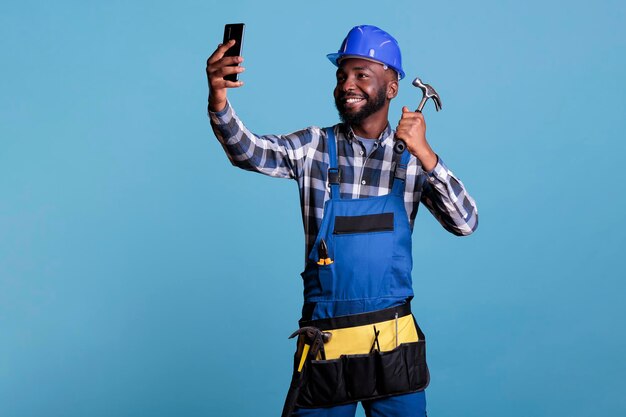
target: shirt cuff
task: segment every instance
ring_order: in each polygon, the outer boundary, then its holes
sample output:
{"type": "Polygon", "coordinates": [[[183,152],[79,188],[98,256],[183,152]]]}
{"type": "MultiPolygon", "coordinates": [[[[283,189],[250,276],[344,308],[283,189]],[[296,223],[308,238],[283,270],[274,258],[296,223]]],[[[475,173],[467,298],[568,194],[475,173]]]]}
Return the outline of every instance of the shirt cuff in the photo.
{"type": "Polygon", "coordinates": [[[213,123],[217,125],[226,124],[232,117],[232,109],[228,100],[227,101],[225,107],[221,111],[217,112],[212,111],[208,110],[209,117],[213,123]]]}
{"type": "Polygon", "coordinates": [[[450,173],[447,167],[440,157],[437,154],[438,161],[434,168],[430,171],[426,171],[427,177],[429,182],[433,183],[438,181],[443,182],[447,182],[450,176],[450,173]]]}

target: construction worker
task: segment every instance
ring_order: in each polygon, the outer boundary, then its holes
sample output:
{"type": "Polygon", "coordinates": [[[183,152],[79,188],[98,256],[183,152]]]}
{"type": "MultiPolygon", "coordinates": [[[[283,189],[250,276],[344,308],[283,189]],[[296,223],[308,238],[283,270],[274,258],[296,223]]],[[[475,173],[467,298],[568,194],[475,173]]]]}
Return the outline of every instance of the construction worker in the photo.
{"type": "Polygon", "coordinates": [[[461,183],[432,149],[426,139],[426,127],[423,115],[404,106],[395,132],[388,122],[389,103],[397,95],[400,81],[404,76],[398,43],[390,34],[374,26],[362,25],[351,29],[337,53],[328,54],[328,59],[337,67],[334,100],[342,122],[329,128],[310,127],[287,135],[256,136],[241,122],[227,98],[227,89],[242,87],[242,81],[226,81],[223,76],[243,72],[242,57],[223,57],[234,41],[219,46],[206,62],[209,91],[208,111],[213,131],[234,166],[276,177],[294,179],[298,182],[306,243],[305,269],[303,273],[304,301],[294,363],[294,375],[282,416],[317,416],[340,417],[354,416],[357,403],[361,402],[368,417],[426,416],[424,390],[429,380],[423,335],[410,310],[413,297],[411,235],[418,206],[421,201],[447,231],[460,236],[470,235],[478,225],[476,205],[461,183]],[[396,138],[404,140],[407,148],[402,154],[393,151],[396,138]]]}

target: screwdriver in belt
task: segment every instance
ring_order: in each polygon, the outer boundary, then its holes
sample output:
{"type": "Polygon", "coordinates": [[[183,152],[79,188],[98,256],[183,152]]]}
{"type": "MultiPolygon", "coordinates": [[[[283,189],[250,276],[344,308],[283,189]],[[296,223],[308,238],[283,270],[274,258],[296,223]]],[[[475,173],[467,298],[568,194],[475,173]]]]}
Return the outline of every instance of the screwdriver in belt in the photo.
{"type": "Polygon", "coordinates": [[[319,261],[316,263],[319,265],[329,265],[333,263],[333,261],[328,255],[328,248],[324,239],[321,239],[320,243],[318,247],[318,251],[319,261]]]}

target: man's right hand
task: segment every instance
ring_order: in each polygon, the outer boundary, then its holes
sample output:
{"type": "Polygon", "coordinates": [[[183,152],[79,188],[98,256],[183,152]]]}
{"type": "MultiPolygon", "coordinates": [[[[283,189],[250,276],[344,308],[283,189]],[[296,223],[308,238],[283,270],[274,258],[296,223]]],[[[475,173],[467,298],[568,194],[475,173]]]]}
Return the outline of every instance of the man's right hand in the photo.
{"type": "Polygon", "coordinates": [[[241,56],[233,57],[223,57],[227,50],[236,44],[234,40],[231,40],[225,44],[220,44],[207,61],[206,71],[209,88],[209,110],[216,112],[223,110],[226,105],[227,99],[227,88],[237,88],[243,85],[242,81],[233,82],[225,80],[224,76],[231,74],[243,72],[245,69],[240,66],[233,66],[244,61],[241,56]]]}

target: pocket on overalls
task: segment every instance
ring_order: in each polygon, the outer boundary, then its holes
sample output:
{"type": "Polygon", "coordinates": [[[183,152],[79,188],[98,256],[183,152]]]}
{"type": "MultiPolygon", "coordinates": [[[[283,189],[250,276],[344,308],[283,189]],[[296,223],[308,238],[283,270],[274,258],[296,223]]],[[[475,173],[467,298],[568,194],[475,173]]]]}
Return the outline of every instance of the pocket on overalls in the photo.
{"type": "Polygon", "coordinates": [[[338,265],[337,274],[341,277],[341,281],[335,289],[342,299],[354,299],[387,296],[389,291],[391,264],[391,259],[393,255],[394,233],[394,213],[382,213],[382,214],[359,216],[336,216],[333,233],[335,248],[336,264],[338,265]]]}
{"type": "Polygon", "coordinates": [[[318,267],[318,276],[320,285],[322,292],[322,297],[331,297],[334,293],[334,273],[335,263],[328,265],[323,265],[318,267]]]}

